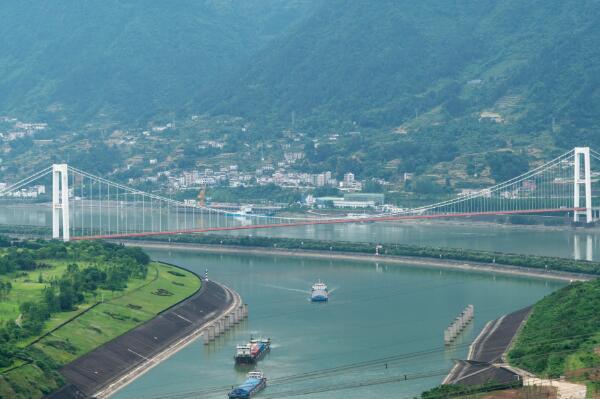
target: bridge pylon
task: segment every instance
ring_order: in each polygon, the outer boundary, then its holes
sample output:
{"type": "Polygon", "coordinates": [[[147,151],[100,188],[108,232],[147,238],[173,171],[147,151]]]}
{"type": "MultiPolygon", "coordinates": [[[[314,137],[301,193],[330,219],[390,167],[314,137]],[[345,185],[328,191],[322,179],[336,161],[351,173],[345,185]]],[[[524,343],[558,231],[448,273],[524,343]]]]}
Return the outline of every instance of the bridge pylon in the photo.
{"type": "Polygon", "coordinates": [[[574,208],[576,209],[574,212],[574,222],[578,224],[581,220],[581,216],[585,216],[585,223],[593,223],[592,200],[591,172],[590,153],[590,147],[576,147],[574,150],[574,208]],[[581,193],[582,185],[584,192],[583,205],[581,193]],[[585,210],[577,210],[577,208],[585,208],[585,210]]]}
{"type": "Polygon", "coordinates": [[[68,164],[53,164],[52,169],[52,235],[53,239],[61,239],[61,218],[62,220],[62,237],[63,241],[70,241],[70,224],[69,201],[68,164]]]}

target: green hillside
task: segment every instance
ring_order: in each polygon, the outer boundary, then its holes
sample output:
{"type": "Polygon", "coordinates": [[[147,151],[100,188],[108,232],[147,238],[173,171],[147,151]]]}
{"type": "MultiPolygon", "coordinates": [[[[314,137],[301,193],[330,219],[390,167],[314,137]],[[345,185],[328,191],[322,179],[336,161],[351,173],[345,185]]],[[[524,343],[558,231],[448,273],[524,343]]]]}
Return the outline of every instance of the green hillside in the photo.
{"type": "MultiPolygon", "coordinates": [[[[555,140],[560,147],[581,140],[599,142],[590,131],[598,124],[594,117],[600,112],[599,71],[598,67],[600,30],[596,22],[600,14],[600,4],[592,1],[546,1],[464,2],[453,4],[440,0],[430,0],[419,2],[384,0],[375,3],[338,0],[322,3],[320,8],[263,50],[252,65],[244,70],[223,95],[214,112],[240,113],[254,119],[266,114],[277,120],[288,120],[292,110],[307,128],[329,125],[385,128],[405,125],[407,131],[459,129],[478,119],[481,111],[499,112],[505,121],[500,129],[504,138],[527,136],[525,142],[542,133],[551,133],[553,118],[555,140]]],[[[481,129],[494,133],[494,129],[485,127],[481,129]]]]}
{"type": "Polygon", "coordinates": [[[251,53],[275,36],[292,21],[302,15],[305,2],[276,0],[237,2],[225,0],[178,1],[169,3],[133,0],[128,1],[110,0],[100,2],[68,0],[59,2],[25,0],[21,2],[3,2],[0,6],[0,38],[0,114],[70,122],[68,126],[81,126],[93,121],[116,121],[127,124],[150,120],[156,116],[182,112],[190,97],[206,88],[207,84],[244,60],[251,53]]]}
{"type": "Polygon", "coordinates": [[[38,241],[17,242],[18,248],[9,247],[10,241],[0,236],[0,398],[40,398],[61,386],[64,378],[57,371],[62,366],[148,320],[165,309],[193,294],[200,287],[200,280],[192,273],[172,266],[150,261],[149,257],[139,249],[98,242],[69,243],[38,241]]]}
{"type": "Polygon", "coordinates": [[[332,170],[339,176],[350,169],[360,177],[379,177],[393,180],[404,172],[434,175],[438,184],[447,179],[485,184],[491,183],[489,153],[506,150],[519,158],[519,163],[550,158],[558,152],[580,144],[600,148],[599,122],[600,108],[600,3],[591,0],[473,1],[466,2],[389,0],[374,1],[254,0],[239,2],[227,0],[180,1],[173,3],[110,0],[98,2],[68,0],[57,4],[46,2],[6,2],[0,5],[0,91],[0,115],[50,123],[50,129],[37,138],[54,138],[54,146],[35,150],[30,139],[8,143],[6,175],[18,175],[27,158],[34,166],[62,160],[85,167],[98,164],[97,154],[110,153],[112,162],[98,172],[113,171],[127,159],[152,154],[170,168],[206,164],[218,157],[247,160],[249,170],[258,166],[261,158],[280,158],[287,128],[305,134],[292,145],[307,154],[297,169],[310,172],[332,170]],[[138,137],[145,128],[174,121],[178,127],[161,134],[168,144],[138,137]],[[197,142],[208,139],[225,141],[223,150],[198,149],[197,142]],[[138,140],[136,146],[121,146],[125,129],[139,129],[129,141],[138,140]],[[341,134],[337,140],[326,141],[333,132],[341,134]],[[202,122],[190,123],[192,114],[202,122]],[[124,133],[109,136],[122,128],[124,133]]]}
{"type": "Polygon", "coordinates": [[[600,387],[598,369],[600,362],[600,305],[600,279],[583,283],[575,283],[553,293],[536,304],[532,313],[516,340],[509,354],[509,363],[540,375],[554,377],[566,376],[572,379],[589,382],[596,390],[600,387]]]}

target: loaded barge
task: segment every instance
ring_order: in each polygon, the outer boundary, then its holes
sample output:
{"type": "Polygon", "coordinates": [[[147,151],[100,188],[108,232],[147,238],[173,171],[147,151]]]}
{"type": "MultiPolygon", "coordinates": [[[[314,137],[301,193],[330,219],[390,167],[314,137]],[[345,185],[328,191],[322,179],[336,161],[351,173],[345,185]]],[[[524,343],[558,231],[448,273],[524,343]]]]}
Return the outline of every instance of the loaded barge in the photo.
{"type": "Polygon", "coordinates": [[[231,391],[228,395],[228,399],[248,399],[252,397],[259,392],[265,388],[267,383],[267,379],[261,371],[253,371],[249,373],[245,382],[236,388],[231,391]]]}
{"type": "Polygon", "coordinates": [[[236,346],[236,353],[234,357],[236,365],[246,365],[255,364],[259,360],[263,358],[266,353],[270,351],[271,339],[255,339],[251,338],[247,344],[236,346]]]}

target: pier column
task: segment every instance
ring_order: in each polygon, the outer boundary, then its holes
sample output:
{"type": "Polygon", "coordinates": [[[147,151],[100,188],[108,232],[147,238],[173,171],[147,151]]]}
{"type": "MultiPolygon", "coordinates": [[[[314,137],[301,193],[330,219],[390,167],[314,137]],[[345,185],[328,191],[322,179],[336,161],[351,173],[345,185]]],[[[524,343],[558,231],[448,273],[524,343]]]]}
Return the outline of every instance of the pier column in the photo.
{"type": "Polygon", "coordinates": [[[585,216],[585,222],[589,224],[593,222],[592,207],[592,197],[590,155],[590,151],[589,147],[575,147],[574,152],[574,208],[584,208],[584,210],[574,210],[574,222],[579,222],[581,215],[585,216]],[[582,204],[580,190],[582,184],[584,187],[584,198],[585,204],[582,204]],[[582,175],[582,166],[581,162],[583,159],[583,178],[582,175]]]}
{"type": "Polygon", "coordinates": [[[52,232],[54,240],[60,238],[61,229],[60,228],[60,222],[62,218],[62,235],[63,241],[70,241],[70,224],[69,201],[68,164],[54,164],[52,167],[52,220],[53,230],[52,232]]]}
{"type": "Polygon", "coordinates": [[[249,305],[245,304],[243,306],[244,313],[244,317],[247,318],[248,316],[248,306],[249,305]]]}

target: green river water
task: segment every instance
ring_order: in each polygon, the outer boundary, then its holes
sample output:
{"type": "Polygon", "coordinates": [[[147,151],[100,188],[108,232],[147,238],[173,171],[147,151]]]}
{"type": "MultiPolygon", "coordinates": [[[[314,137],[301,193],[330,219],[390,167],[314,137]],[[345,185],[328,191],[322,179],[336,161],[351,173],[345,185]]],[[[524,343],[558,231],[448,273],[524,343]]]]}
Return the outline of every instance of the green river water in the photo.
{"type": "MultiPolygon", "coordinates": [[[[208,346],[198,340],[155,367],[116,394],[114,398],[182,397],[205,398],[225,398],[229,387],[243,381],[246,374],[233,368],[235,344],[242,343],[252,335],[273,338],[273,350],[258,365],[273,382],[258,398],[291,397],[295,393],[307,398],[409,398],[440,383],[453,364],[452,359],[466,357],[468,345],[488,320],[531,304],[560,287],[563,283],[528,278],[375,263],[289,258],[278,256],[229,255],[205,254],[184,250],[147,249],[153,258],[177,264],[201,273],[208,267],[209,277],[236,289],[249,306],[249,320],[208,346]],[[475,320],[453,347],[443,348],[443,329],[468,304],[475,305],[475,320]],[[307,299],[311,284],[318,279],[325,281],[333,292],[328,304],[312,304],[307,299]],[[305,378],[301,374],[316,371],[317,377],[305,378]],[[361,368],[357,363],[371,360],[375,361],[361,368]],[[401,380],[382,384],[376,382],[401,380]],[[359,384],[363,387],[347,388],[359,384]],[[378,360],[389,357],[389,361],[378,360]]],[[[598,237],[588,234],[575,234],[569,231],[545,231],[488,226],[371,224],[367,225],[323,226],[271,231],[273,235],[364,241],[401,242],[428,245],[453,246],[572,257],[588,255],[587,245],[594,246],[598,237]]]]}
{"type": "MultiPolygon", "coordinates": [[[[147,249],[153,258],[180,265],[201,274],[208,268],[210,278],[234,288],[249,306],[249,319],[208,346],[198,340],[147,372],[115,395],[119,399],[144,398],[226,398],[228,389],[244,380],[246,374],[233,368],[233,357],[236,344],[245,342],[252,335],[273,338],[273,349],[259,365],[272,383],[257,398],[301,397],[306,398],[412,398],[424,390],[438,385],[452,366],[452,359],[467,357],[467,347],[487,321],[531,304],[563,285],[559,282],[528,278],[375,263],[293,258],[270,256],[204,254],[185,250],[147,249]],[[453,347],[443,348],[443,330],[467,304],[475,305],[475,320],[453,347]],[[308,289],[318,279],[325,281],[332,291],[329,303],[313,304],[308,301],[308,289]],[[359,362],[374,361],[359,368],[359,362]],[[313,372],[310,378],[303,374],[313,372]]],[[[382,223],[369,224],[326,225],[244,232],[253,234],[320,239],[458,247],[595,260],[600,252],[600,233],[594,230],[556,230],[488,225],[437,223],[382,223]]],[[[13,208],[5,207],[0,212],[0,223],[47,226],[50,219],[49,209],[13,208]]]]}

